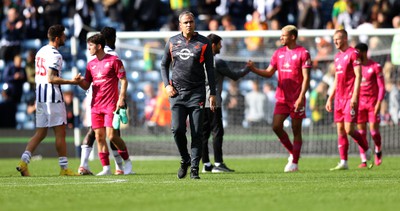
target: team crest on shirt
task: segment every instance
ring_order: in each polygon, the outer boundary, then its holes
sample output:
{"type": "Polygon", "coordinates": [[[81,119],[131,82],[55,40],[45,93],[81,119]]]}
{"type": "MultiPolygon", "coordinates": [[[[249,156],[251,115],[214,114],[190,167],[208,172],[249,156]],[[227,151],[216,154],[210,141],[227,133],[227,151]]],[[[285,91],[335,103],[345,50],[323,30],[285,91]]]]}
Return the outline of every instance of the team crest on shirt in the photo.
{"type": "Polygon", "coordinates": [[[368,73],[372,73],[373,71],[372,67],[371,69],[370,67],[367,71],[368,73]]]}
{"type": "Polygon", "coordinates": [[[344,60],[347,60],[348,59],[348,55],[345,55],[344,60]]]}
{"type": "Polygon", "coordinates": [[[296,60],[297,58],[297,54],[295,54],[292,56],[292,60],[296,60]]]}
{"type": "Polygon", "coordinates": [[[108,61],[105,65],[105,68],[108,68],[110,65],[108,61]]]}

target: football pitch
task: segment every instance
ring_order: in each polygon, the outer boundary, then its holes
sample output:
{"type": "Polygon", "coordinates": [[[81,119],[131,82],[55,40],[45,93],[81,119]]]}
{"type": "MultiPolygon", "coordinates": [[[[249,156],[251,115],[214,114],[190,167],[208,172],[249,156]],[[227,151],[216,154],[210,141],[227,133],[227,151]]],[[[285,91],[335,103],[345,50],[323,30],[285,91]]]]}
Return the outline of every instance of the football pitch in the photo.
{"type": "MultiPolygon", "coordinates": [[[[0,159],[0,211],[19,210],[167,210],[216,210],[322,210],[375,210],[397,210],[400,205],[400,157],[396,156],[384,157],[382,165],[371,169],[358,169],[359,157],[353,157],[349,159],[350,170],[332,172],[328,169],[337,165],[338,157],[305,157],[300,160],[300,171],[295,173],[282,173],[288,159],[282,157],[276,158],[243,158],[227,157],[224,162],[237,171],[233,173],[211,174],[200,174],[201,180],[192,180],[188,177],[182,180],[177,179],[176,172],[179,166],[179,158],[149,159],[133,159],[135,175],[98,177],[94,176],[59,177],[58,159],[46,158],[32,161],[29,166],[32,177],[21,177],[15,169],[18,159],[0,159]]],[[[90,163],[93,172],[99,172],[101,168],[99,160],[95,160],[90,163]]],[[[78,169],[79,159],[69,159],[69,166],[74,170],[78,169]]]]}

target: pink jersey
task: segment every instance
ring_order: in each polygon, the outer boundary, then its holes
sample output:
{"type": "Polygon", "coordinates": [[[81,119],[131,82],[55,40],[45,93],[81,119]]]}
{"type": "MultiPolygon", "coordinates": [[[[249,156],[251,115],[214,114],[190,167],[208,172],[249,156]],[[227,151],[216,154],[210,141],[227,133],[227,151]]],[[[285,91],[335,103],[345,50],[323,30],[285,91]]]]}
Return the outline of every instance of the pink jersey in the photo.
{"type": "Polygon", "coordinates": [[[280,48],[275,51],[271,59],[270,66],[279,71],[278,72],[278,84],[276,92],[276,100],[280,102],[293,103],[296,101],[300,94],[302,86],[303,81],[303,77],[302,70],[305,68],[311,68],[311,61],[309,53],[305,48],[301,46],[297,46],[293,49],[289,50],[286,46],[280,48]]]}
{"type": "Polygon", "coordinates": [[[110,106],[116,106],[119,96],[119,92],[118,85],[119,79],[124,78],[126,74],[122,61],[116,56],[106,54],[104,58],[100,61],[96,58],[90,61],[87,65],[85,79],[90,83],[92,83],[93,94],[91,103],[92,109],[99,108],[106,108],[110,106]]]}
{"type": "Polygon", "coordinates": [[[338,52],[335,57],[335,63],[337,82],[335,97],[335,99],[351,99],[354,89],[355,75],[354,71],[354,67],[360,65],[360,60],[358,52],[354,48],[350,47],[344,52],[338,52]]]}
{"type": "Polygon", "coordinates": [[[372,60],[368,60],[367,64],[366,65],[362,65],[362,79],[360,89],[360,100],[363,98],[383,100],[384,95],[385,91],[384,82],[384,78],[380,64],[372,60]]]}

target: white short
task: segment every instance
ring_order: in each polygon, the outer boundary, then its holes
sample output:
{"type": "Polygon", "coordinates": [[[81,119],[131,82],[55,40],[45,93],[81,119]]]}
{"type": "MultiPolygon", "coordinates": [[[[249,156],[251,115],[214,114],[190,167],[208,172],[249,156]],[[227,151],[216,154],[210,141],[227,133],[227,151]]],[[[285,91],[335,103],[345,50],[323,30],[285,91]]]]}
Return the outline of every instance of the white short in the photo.
{"type": "Polygon", "coordinates": [[[59,126],[60,125],[67,124],[66,111],[65,103],[36,103],[36,127],[40,128],[49,127],[59,126]]]}

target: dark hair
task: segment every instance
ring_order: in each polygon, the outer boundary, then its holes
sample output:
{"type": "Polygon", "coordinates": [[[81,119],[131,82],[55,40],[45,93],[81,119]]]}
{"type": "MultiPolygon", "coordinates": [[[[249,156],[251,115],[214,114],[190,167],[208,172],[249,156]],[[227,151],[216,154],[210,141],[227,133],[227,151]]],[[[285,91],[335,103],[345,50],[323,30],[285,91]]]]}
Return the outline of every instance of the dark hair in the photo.
{"type": "Polygon", "coordinates": [[[92,43],[97,44],[95,45],[100,44],[102,48],[103,50],[105,45],[106,40],[105,42],[105,38],[102,34],[98,33],[98,34],[93,35],[87,39],[88,44],[89,42],[92,43]]]}
{"type": "Polygon", "coordinates": [[[218,44],[222,39],[221,37],[215,34],[212,33],[207,36],[207,37],[210,41],[212,44],[218,44]]]}
{"type": "Polygon", "coordinates": [[[116,29],[112,27],[104,27],[101,31],[100,33],[103,35],[106,41],[106,45],[110,46],[110,48],[115,49],[116,33],[116,29]]]}
{"type": "Polygon", "coordinates": [[[358,43],[355,47],[355,49],[359,50],[361,52],[367,52],[368,50],[368,45],[364,43],[358,43]]]}
{"type": "Polygon", "coordinates": [[[50,27],[49,27],[47,35],[49,40],[52,41],[54,41],[56,37],[61,37],[63,34],[65,29],[66,28],[62,25],[56,24],[58,25],[54,25],[50,27]]]}

